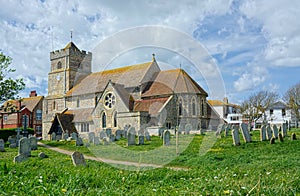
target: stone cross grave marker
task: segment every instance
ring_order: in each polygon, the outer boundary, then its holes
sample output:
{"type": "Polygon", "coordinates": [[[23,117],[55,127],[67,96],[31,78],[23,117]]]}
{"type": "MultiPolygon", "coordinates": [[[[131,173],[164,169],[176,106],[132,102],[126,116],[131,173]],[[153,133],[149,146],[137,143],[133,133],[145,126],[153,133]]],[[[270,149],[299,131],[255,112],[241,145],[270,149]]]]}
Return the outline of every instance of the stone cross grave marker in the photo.
{"type": "Polygon", "coordinates": [[[170,131],[166,130],[165,130],[163,134],[163,142],[164,146],[169,146],[170,144],[170,131]]]}
{"type": "Polygon", "coordinates": [[[240,145],[240,139],[239,135],[238,126],[234,126],[234,130],[233,128],[232,133],[233,145],[237,146],[240,145]]]}
{"type": "Polygon", "coordinates": [[[260,140],[263,141],[267,140],[266,137],[266,125],[262,125],[261,129],[260,130],[260,140]]]}
{"type": "Polygon", "coordinates": [[[241,130],[243,138],[246,143],[248,143],[252,141],[251,138],[250,134],[248,130],[248,125],[244,123],[243,123],[239,126],[241,126],[241,130]]]}
{"type": "Polygon", "coordinates": [[[278,136],[278,129],[276,125],[274,123],[273,128],[273,135],[277,140],[278,136]]]}
{"type": "Polygon", "coordinates": [[[86,166],[86,164],[83,154],[77,151],[73,152],[71,156],[74,166],[86,166]]]}
{"type": "Polygon", "coordinates": [[[38,149],[37,144],[37,138],[33,136],[29,138],[30,142],[30,146],[31,150],[37,150],[38,149]]]}
{"type": "Polygon", "coordinates": [[[4,140],[2,139],[0,139],[0,152],[5,152],[5,147],[4,149],[5,145],[4,140]]]}
{"type": "Polygon", "coordinates": [[[130,127],[128,131],[127,142],[127,144],[128,146],[132,145],[136,145],[135,136],[136,136],[136,132],[134,127],[130,127]]]}
{"type": "Polygon", "coordinates": [[[267,135],[266,133],[267,139],[267,140],[271,140],[272,136],[272,130],[270,125],[267,125],[266,131],[267,135]]]}

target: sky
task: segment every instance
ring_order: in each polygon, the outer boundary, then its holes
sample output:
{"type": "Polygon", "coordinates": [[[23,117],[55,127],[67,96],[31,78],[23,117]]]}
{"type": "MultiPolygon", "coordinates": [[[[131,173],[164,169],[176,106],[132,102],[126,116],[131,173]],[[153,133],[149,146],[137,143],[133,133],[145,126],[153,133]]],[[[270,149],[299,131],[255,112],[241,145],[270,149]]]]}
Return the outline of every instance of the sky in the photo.
{"type": "MultiPolygon", "coordinates": [[[[46,96],[48,86],[47,81],[50,68],[50,52],[63,48],[70,40],[70,31],[72,31],[72,40],[81,50],[92,51],[95,58],[101,54],[93,52],[104,41],[129,29],[151,26],[165,27],[184,34],[193,39],[195,44],[200,44],[210,57],[212,63],[216,66],[200,66],[171,48],[163,48],[157,45],[130,49],[116,56],[110,68],[150,61],[154,52],[159,65],[170,68],[184,68],[209,94],[208,100],[215,97],[210,96],[211,88],[204,72],[213,72],[217,69],[225,89],[224,95],[233,103],[240,103],[252,94],[261,90],[275,91],[282,96],[290,87],[299,82],[300,66],[300,0],[238,0],[206,0],[166,1],[146,0],[142,1],[134,0],[122,1],[74,0],[70,1],[52,0],[0,0],[0,51],[9,56],[13,59],[11,66],[17,70],[11,77],[23,77],[27,88],[19,94],[26,98],[31,90],[36,90],[38,94],[46,96]],[[198,73],[193,70],[198,67],[198,73]]],[[[142,33],[137,32],[130,40],[141,39],[142,33]]],[[[93,71],[99,71],[99,65],[93,64],[93,71]]],[[[180,39],[173,39],[174,44],[180,39]]],[[[185,48],[190,49],[188,43],[185,48]]],[[[160,37],[161,42],[166,41],[160,37]]],[[[176,37],[171,33],[171,38],[176,37]]],[[[113,45],[110,50],[114,49],[113,45]]]]}

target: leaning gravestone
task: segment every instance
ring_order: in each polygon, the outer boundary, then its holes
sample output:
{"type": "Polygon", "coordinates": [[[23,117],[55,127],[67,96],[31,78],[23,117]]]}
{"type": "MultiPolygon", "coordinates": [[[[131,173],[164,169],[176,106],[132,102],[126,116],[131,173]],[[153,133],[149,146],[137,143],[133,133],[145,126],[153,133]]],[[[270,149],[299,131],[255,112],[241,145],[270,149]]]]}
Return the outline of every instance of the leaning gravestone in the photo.
{"type": "Polygon", "coordinates": [[[5,147],[4,149],[5,145],[4,140],[2,139],[0,139],[0,152],[5,152],[5,147]]]}
{"type": "Polygon", "coordinates": [[[77,137],[76,139],[75,146],[83,146],[83,141],[81,137],[77,137]]]}
{"type": "Polygon", "coordinates": [[[121,139],[122,135],[122,131],[120,130],[116,130],[115,135],[116,135],[115,138],[117,141],[121,139]]]}
{"type": "Polygon", "coordinates": [[[144,145],[144,135],[139,135],[138,138],[138,145],[144,145]]]}
{"type": "Polygon", "coordinates": [[[51,136],[51,140],[54,141],[56,140],[56,133],[54,132],[52,132],[51,136]]]}
{"type": "Polygon", "coordinates": [[[136,136],[136,132],[134,127],[130,127],[128,131],[127,141],[128,139],[127,144],[128,146],[132,145],[136,145],[135,136],[136,136]]]}
{"type": "Polygon", "coordinates": [[[31,151],[32,150],[37,150],[37,138],[33,136],[29,138],[30,142],[31,151]]]}
{"type": "Polygon", "coordinates": [[[288,124],[284,123],[282,125],[282,136],[285,137],[287,136],[287,125],[288,124]]]}
{"type": "Polygon", "coordinates": [[[278,136],[278,129],[276,125],[274,123],[273,127],[272,131],[273,129],[273,135],[277,140],[278,136]]]}
{"type": "Polygon", "coordinates": [[[186,124],[185,127],[185,134],[189,134],[192,129],[192,125],[190,124],[186,124]]]}
{"type": "Polygon", "coordinates": [[[272,137],[270,140],[270,144],[275,144],[275,137],[272,137]]]}
{"type": "Polygon", "coordinates": [[[271,140],[272,136],[272,130],[270,125],[267,125],[266,131],[267,135],[266,133],[267,139],[267,140],[271,140]]]}
{"type": "Polygon", "coordinates": [[[145,135],[146,141],[151,141],[151,137],[148,131],[145,131],[145,135]]]}
{"type": "Polygon", "coordinates": [[[296,133],[292,133],[291,138],[291,140],[297,140],[296,135],[296,133]]]}
{"type": "Polygon", "coordinates": [[[68,140],[69,136],[69,134],[68,133],[64,133],[63,135],[63,139],[66,140],[68,140]]]}
{"type": "Polygon", "coordinates": [[[226,125],[222,123],[218,125],[216,133],[216,136],[219,136],[224,128],[225,126],[226,125]]]}
{"type": "Polygon", "coordinates": [[[30,140],[27,138],[26,137],[22,138],[19,142],[19,147],[18,151],[19,155],[23,155],[28,157],[31,156],[31,149],[30,140]]]}
{"type": "Polygon", "coordinates": [[[169,146],[170,144],[170,131],[166,130],[165,130],[163,134],[163,142],[164,146],[169,146]]]}
{"type": "Polygon", "coordinates": [[[282,133],[279,133],[278,136],[280,142],[281,142],[285,141],[283,139],[282,133]]]}
{"type": "Polygon", "coordinates": [[[71,136],[75,141],[77,138],[77,133],[76,132],[73,132],[72,131],[71,136]]]}
{"type": "Polygon", "coordinates": [[[267,140],[266,137],[266,127],[267,126],[263,125],[260,130],[260,140],[263,141],[267,140]]]}
{"type": "Polygon", "coordinates": [[[238,128],[236,125],[232,131],[232,133],[233,145],[237,146],[240,145],[240,141],[238,128]]]}
{"type": "Polygon", "coordinates": [[[245,142],[248,143],[252,141],[251,138],[250,134],[248,130],[248,125],[244,123],[242,123],[241,126],[242,135],[245,142]]]}
{"type": "Polygon", "coordinates": [[[89,132],[88,135],[88,141],[89,143],[93,143],[94,142],[95,134],[94,132],[89,132]]]}
{"type": "Polygon", "coordinates": [[[230,128],[230,125],[228,125],[225,127],[224,136],[227,137],[228,136],[230,128]]]}
{"type": "Polygon", "coordinates": [[[71,156],[74,166],[86,166],[86,164],[83,154],[77,151],[73,152],[71,156]]]}

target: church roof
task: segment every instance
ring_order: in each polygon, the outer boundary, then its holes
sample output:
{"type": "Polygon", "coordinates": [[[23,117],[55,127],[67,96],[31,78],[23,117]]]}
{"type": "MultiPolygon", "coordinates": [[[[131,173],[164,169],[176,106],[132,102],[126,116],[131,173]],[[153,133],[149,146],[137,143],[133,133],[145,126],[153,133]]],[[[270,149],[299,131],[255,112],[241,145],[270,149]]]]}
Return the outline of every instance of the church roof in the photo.
{"type": "Polygon", "coordinates": [[[85,122],[94,120],[92,118],[92,116],[93,108],[79,108],[81,109],[76,109],[68,110],[65,112],[63,113],[66,115],[73,115],[73,122],[85,122]]]}
{"type": "Polygon", "coordinates": [[[102,92],[106,86],[110,79],[114,83],[122,84],[126,88],[135,87],[142,83],[148,70],[153,66],[157,66],[158,67],[155,61],[145,63],[128,66],[120,68],[93,73],[89,75],[80,82],[69,91],[67,92],[67,96],[87,94],[91,93],[102,92]]]}
{"type": "Polygon", "coordinates": [[[203,94],[207,96],[207,93],[182,69],[171,69],[173,70],[169,70],[161,71],[156,78],[151,86],[146,90],[145,91],[142,96],[145,97],[151,96],[168,95],[175,93],[188,93],[203,94]]]}
{"type": "Polygon", "coordinates": [[[64,48],[64,50],[72,48],[76,48],[74,49],[79,50],[77,46],[72,42],[69,42],[64,48]]]}
{"type": "Polygon", "coordinates": [[[169,99],[171,97],[165,97],[163,98],[158,98],[142,100],[136,100],[134,103],[134,107],[133,111],[145,112],[149,112],[149,114],[154,115],[158,114],[165,104],[169,99]]]}
{"type": "Polygon", "coordinates": [[[57,113],[55,116],[54,120],[52,124],[49,132],[47,133],[50,134],[56,131],[56,126],[59,125],[64,133],[66,133],[68,130],[68,133],[77,132],[75,127],[73,123],[72,122],[74,118],[74,115],[72,114],[64,114],[66,113],[61,114],[57,113]]]}

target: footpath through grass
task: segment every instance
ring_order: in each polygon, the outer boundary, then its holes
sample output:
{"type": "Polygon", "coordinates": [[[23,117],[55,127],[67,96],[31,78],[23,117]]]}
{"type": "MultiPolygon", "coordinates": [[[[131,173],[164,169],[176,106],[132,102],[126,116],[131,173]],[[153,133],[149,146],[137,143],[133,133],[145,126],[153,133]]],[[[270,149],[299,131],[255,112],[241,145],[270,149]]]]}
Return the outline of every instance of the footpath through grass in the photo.
{"type": "MultiPolygon", "coordinates": [[[[189,170],[180,170],[176,171],[165,168],[146,170],[131,171],[124,169],[119,169],[104,163],[87,160],[87,167],[74,167],[70,157],[41,147],[36,151],[32,151],[32,156],[28,161],[18,164],[13,164],[13,157],[17,155],[17,149],[5,148],[6,152],[0,152],[0,195],[117,195],[241,195],[277,195],[300,195],[300,156],[299,152],[300,146],[300,130],[291,130],[297,133],[298,140],[292,141],[287,137],[281,144],[277,139],[275,144],[271,145],[267,142],[259,142],[259,132],[252,132],[254,142],[246,144],[242,142],[241,146],[232,146],[231,136],[224,138],[219,138],[212,147],[205,148],[202,144],[207,140],[208,136],[197,135],[186,149],[182,149],[182,153],[167,165],[188,168],[189,170]],[[42,150],[50,157],[42,160],[37,156],[42,150]]],[[[126,147],[124,141],[119,141],[119,147],[129,150],[139,152],[154,151],[154,147],[163,150],[160,139],[155,137],[149,145],[141,146],[126,147]]],[[[76,147],[71,143],[64,142],[60,143],[54,142],[46,142],[49,144],[72,151],[77,150],[89,155],[94,155],[88,147],[76,147]]]]}

